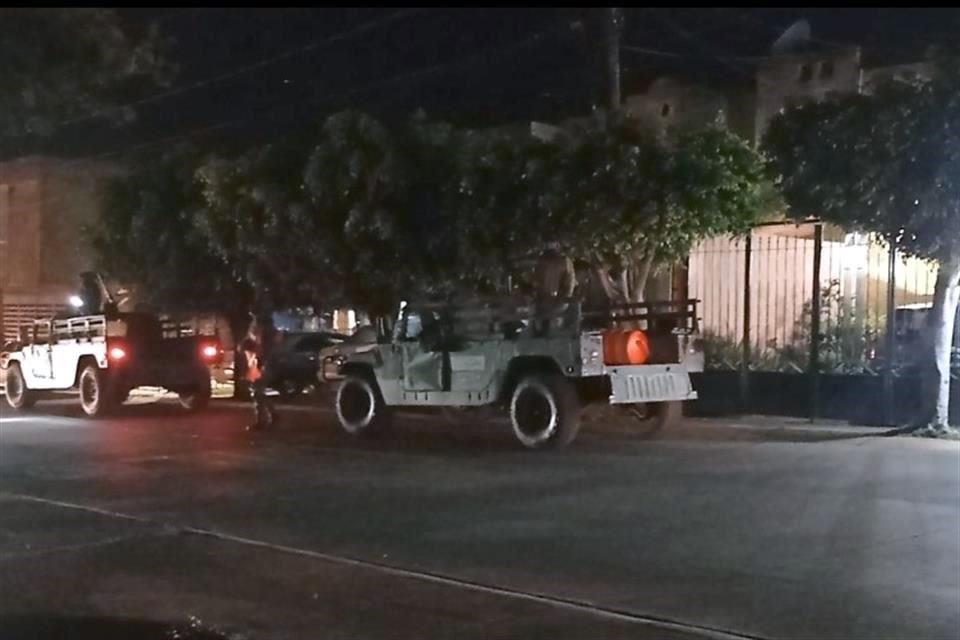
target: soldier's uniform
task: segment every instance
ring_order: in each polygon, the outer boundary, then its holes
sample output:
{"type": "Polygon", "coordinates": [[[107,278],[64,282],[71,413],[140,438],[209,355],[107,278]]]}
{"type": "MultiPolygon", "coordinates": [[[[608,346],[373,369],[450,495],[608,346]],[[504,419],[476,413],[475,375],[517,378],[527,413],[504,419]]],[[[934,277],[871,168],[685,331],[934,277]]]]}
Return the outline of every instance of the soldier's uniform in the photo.
{"type": "Polygon", "coordinates": [[[558,248],[551,246],[542,252],[537,261],[535,272],[535,277],[538,299],[562,297],[571,297],[576,287],[576,278],[574,266],[572,260],[560,252],[558,248]]]}
{"type": "Polygon", "coordinates": [[[263,316],[255,321],[251,326],[247,336],[243,341],[241,346],[247,361],[247,380],[250,384],[251,396],[253,400],[254,422],[246,428],[249,430],[259,430],[273,427],[276,421],[276,412],[272,400],[267,394],[269,380],[268,373],[268,365],[270,356],[277,338],[277,334],[269,316],[263,316]]]}
{"type": "Polygon", "coordinates": [[[562,253],[557,243],[551,243],[539,256],[535,270],[535,276],[537,317],[534,328],[536,335],[546,335],[549,331],[551,318],[566,308],[565,304],[559,303],[558,298],[568,298],[572,296],[577,284],[573,262],[570,258],[562,253]]]}

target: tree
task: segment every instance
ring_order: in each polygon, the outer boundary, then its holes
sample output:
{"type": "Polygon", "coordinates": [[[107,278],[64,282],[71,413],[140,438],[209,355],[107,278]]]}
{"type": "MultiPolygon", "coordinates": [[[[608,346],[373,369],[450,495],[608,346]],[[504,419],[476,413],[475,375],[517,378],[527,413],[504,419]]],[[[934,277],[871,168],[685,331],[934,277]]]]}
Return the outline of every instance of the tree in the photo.
{"type": "Polygon", "coordinates": [[[561,129],[549,140],[539,140],[528,134],[501,132],[477,136],[463,172],[463,190],[470,200],[472,238],[483,247],[475,252],[495,262],[487,271],[552,243],[559,244],[565,253],[579,263],[588,265],[609,300],[627,302],[642,301],[647,280],[656,267],[683,258],[697,241],[714,235],[743,233],[777,201],[769,199],[772,188],[764,176],[763,160],[744,142],[725,130],[714,128],[658,135],[640,128],[617,114],[598,113],[589,121],[561,129]]]}
{"type": "Polygon", "coordinates": [[[850,95],[794,107],[773,120],[764,141],[772,160],[770,169],[779,177],[782,190],[796,215],[816,215],[845,227],[881,233],[903,253],[935,261],[939,268],[931,316],[930,373],[936,392],[931,394],[929,420],[934,427],[946,427],[949,417],[950,351],[960,291],[960,76],[955,63],[938,65],[932,81],[914,84],[889,83],[870,95],[850,95]]]}
{"type": "Polygon", "coordinates": [[[406,159],[399,153],[394,135],[375,119],[362,113],[346,111],[327,118],[303,172],[304,189],[312,204],[318,231],[324,241],[323,268],[336,283],[337,298],[354,304],[373,314],[388,313],[403,295],[413,295],[420,280],[415,274],[422,271],[423,246],[416,246],[410,206],[415,202],[413,190],[429,186],[414,184],[409,178],[411,173],[404,163],[406,159]]]}
{"type": "Polygon", "coordinates": [[[763,202],[763,165],[744,142],[717,128],[662,138],[632,127],[617,116],[602,116],[543,141],[520,129],[461,130],[417,116],[393,131],[361,112],[343,112],[326,118],[315,140],[303,137],[253,150],[236,159],[214,158],[199,171],[206,203],[204,229],[217,252],[274,304],[351,304],[374,314],[390,312],[401,299],[419,295],[498,290],[509,276],[534,275],[524,259],[554,242],[577,261],[592,265],[613,300],[641,300],[645,282],[654,266],[683,256],[697,240],[714,234],[743,232],[755,220],[763,202]]]}
{"type": "Polygon", "coordinates": [[[314,303],[323,283],[324,272],[316,267],[324,254],[325,237],[317,232],[315,216],[302,186],[303,168],[309,153],[309,141],[294,139],[256,148],[234,158],[212,156],[196,169],[195,177],[200,186],[204,206],[198,220],[199,228],[214,252],[255,288],[257,306],[265,309],[314,303]]]}
{"type": "Polygon", "coordinates": [[[145,87],[169,83],[175,70],[164,54],[166,44],[155,29],[140,35],[133,35],[113,10],[84,8],[8,8],[0,10],[5,35],[0,41],[0,76],[4,80],[0,89],[0,135],[9,137],[49,133],[58,123],[92,115],[102,115],[123,121],[132,118],[132,109],[121,106],[137,98],[145,87]]]}
{"type": "Polygon", "coordinates": [[[203,227],[213,247],[225,260],[243,272],[255,288],[263,307],[310,305],[328,307],[349,304],[372,313],[382,313],[395,302],[395,292],[410,288],[420,261],[417,253],[410,250],[408,209],[401,205],[406,195],[404,176],[391,134],[373,118],[354,112],[344,112],[326,118],[316,138],[302,137],[256,148],[234,159],[211,158],[198,172],[207,205],[203,227]]]}
{"type": "MultiPolygon", "coordinates": [[[[176,312],[211,312],[223,314],[229,323],[233,336],[241,336],[247,327],[252,292],[243,275],[235,270],[213,251],[199,223],[203,218],[206,205],[200,184],[193,177],[203,158],[199,150],[189,145],[184,145],[158,156],[144,156],[134,160],[124,173],[110,179],[105,186],[99,220],[87,231],[100,271],[133,286],[138,303],[176,312]]],[[[243,385],[237,385],[237,397],[243,397],[243,385]]],[[[243,360],[236,363],[242,373],[243,360]]]]}
{"type": "Polygon", "coordinates": [[[323,123],[316,138],[303,137],[255,149],[235,159],[212,158],[198,171],[206,204],[203,227],[215,250],[228,262],[243,272],[267,305],[354,306],[375,315],[391,312],[402,298],[449,290],[465,273],[456,197],[458,175],[455,162],[457,133],[448,125],[428,123],[419,115],[397,131],[390,131],[368,115],[349,111],[331,115],[323,123]]]}
{"type": "Polygon", "coordinates": [[[200,186],[192,177],[202,158],[196,147],[182,146],[159,156],[145,156],[134,161],[124,173],[108,180],[105,186],[99,221],[88,231],[99,268],[107,274],[136,286],[139,301],[168,309],[221,311],[243,303],[248,294],[244,279],[212,251],[197,225],[205,205],[200,186]]]}

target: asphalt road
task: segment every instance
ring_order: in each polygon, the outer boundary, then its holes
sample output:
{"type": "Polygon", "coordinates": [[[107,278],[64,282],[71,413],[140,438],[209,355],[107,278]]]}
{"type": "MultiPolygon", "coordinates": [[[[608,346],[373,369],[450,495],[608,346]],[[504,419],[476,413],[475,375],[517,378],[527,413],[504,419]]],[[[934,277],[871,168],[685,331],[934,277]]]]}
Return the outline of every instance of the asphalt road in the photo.
{"type": "Polygon", "coordinates": [[[292,413],[277,433],[250,434],[241,430],[248,412],[221,406],[199,416],[186,415],[170,403],[125,406],[115,418],[93,421],[80,418],[71,402],[16,415],[0,409],[0,626],[15,613],[174,621],[194,618],[242,638],[595,638],[960,639],[960,444],[905,438],[804,438],[699,425],[649,440],[620,431],[586,432],[567,451],[545,453],[520,452],[503,430],[485,425],[446,425],[427,417],[408,417],[383,441],[357,441],[337,431],[329,414],[292,413]]]}

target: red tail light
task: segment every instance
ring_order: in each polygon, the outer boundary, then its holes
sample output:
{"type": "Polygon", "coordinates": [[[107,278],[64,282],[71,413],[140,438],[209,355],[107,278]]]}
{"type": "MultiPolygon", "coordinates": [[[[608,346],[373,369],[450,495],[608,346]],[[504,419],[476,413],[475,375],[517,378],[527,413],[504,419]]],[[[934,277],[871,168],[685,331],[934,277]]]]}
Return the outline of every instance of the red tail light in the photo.
{"type": "Polygon", "coordinates": [[[203,360],[209,363],[214,363],[220,360],[222,356],[222,350],[218,344],[210,343],[205,343],[200,345],[200,355],[203,360]]]}
{"type": "Polygon", "coordinates": [[[109,359],[112,361],[117,362],[124,360],[127,356],[127,352],[123,347],[119,346],[112,346],[108,352],[109,359]]]}

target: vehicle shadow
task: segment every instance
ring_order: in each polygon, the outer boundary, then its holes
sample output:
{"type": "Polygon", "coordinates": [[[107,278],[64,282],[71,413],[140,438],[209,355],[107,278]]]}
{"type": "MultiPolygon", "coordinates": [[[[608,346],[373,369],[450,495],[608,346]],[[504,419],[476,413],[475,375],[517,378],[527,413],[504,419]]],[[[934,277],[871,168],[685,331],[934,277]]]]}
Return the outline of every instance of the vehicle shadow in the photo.
{"type": "Polygon", "coordinates": [[[202,627],[194,621],[179,623],[165,623],[119,618],[97,617],[75,617],[37,613],[0,616],[0,638],[7,640],[59,640],[68,638],[72,640],[129,640],[135,638],[139,640],[168,640],[175,637],[184,640],[226,640],[229,636],[202,627]]]}
{"type": "MultiPolygon", "coordinates": [[[[303,400],[295,404],[278,404],[278,423],[276,429],[252,433],[245,429],[251,418],[251,410],[243,403],[220,403],[215,401],[203,411],[192,413],[181,407],[175,399],[165,398],[150,401],[131,401],[118,407],[102,418],[87,418],[75,399],[38,404],[35,408],[18,415],[55,417],[88,421],[92,424],[120,421],[164,424],[251,442],[257,445],[312,449],[465,455],[502,452],[530,453],[515,438],[505,414],[491,412],[481,415],[449,413],[433,410],[403,411],[395,414],[393,428],[374,438],[357,438],[342,431],[329,405],[303,400]]],[[[648,424],[629,418],[597,419],[585,414],[577,440],[565,449],[536,452],[556,455],[564,451],[622,451],[633,444],[706,443],[716,444],[811,443],[886,436],[885,429],[845,431],[828,428],[783,426],[773,420],[769,425],[758,425],[732,418],[722,419],[694,418],[653,431],[648,424]]],[[[7,418],[13,413],[5,408],[1,414],[7,418]]]]}
{"type": "Polygon", "coordinates": [[[44,416],[88,420],[95,422],[106,420],[136,418],[169,420],[175,418],[197,417],[203,415],[226,415],[236,411],[229,408],[212,405],[201,412],[190,412],[179,405],[176,401],[130,402],[113,408],[104,416],[90,417],[84,413],[77,400],[59,400],[51,402],[41,402],[29,409],[15,412],[4,406],[0,411],[0,415],[7,417],[18,415],[36,417],[44,416]]]}
{"type": "Polygon", "coordinates": [[[391,429],[374,437],[355,437],[342,431],[330,407],[318,407],[318,411],[292,411],[283,405],[278,405],[279,420],[277,429],[257,434],[258,439],[299,446],[363,451],[476,455],[485,453],[510,452],[556,455],[566,452],[594,452],[623,451],[632,444],[706,443],[715,444],[812,443],[882,437],[886,431],[882,429],[846,432],[828,428],[785,428],[772,425],[758,426],[731,420],[687,419],[678,424],[653,431],[648,424],[628,418],[595,420],[585,415],[578,438],[564,450],[548,449],[532,452],[524,448],[513,435],[509,420],[505,414],[494,412],[479,415],[448,413],[437,410],[405,410],[395,414],[391,429]]]}

